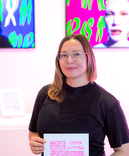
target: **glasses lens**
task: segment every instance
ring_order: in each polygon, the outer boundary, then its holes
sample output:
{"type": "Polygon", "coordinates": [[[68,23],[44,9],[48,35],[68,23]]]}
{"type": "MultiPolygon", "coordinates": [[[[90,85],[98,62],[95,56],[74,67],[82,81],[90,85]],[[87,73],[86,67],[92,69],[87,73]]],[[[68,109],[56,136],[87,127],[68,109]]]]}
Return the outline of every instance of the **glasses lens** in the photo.
{"type": "Polygon", "coordinates": [[[83,54],[86,54],[80,51],[75,51],[77,52],[73,52],[72,55],[66,54],[68,53],[62,53],[62,52],[58,54],[57,59],[62,62],[66,62],[68,59],[70,55],[74,61],[76,61],[76,62],[81,60],[83,56],[83,54]]]}
{"type": "Polygon", "coordinates": [[[57,58],[58,58],[59,61],[63,62],[67,61],[68,57],[68,54],[64,53],[59,53],[57,58]]]}
{"type": "Polygon", "coordinates": [[[58,60],[60,60],[60,54],[58,54],[57,57],[58,60]]]}
{"type": "Polygon", "coordinates": [[[78,51],[76,53],[75,51],[72,55],[74,60],[76,61],[80,61],[82,57],[82,52],[78,51]]]}

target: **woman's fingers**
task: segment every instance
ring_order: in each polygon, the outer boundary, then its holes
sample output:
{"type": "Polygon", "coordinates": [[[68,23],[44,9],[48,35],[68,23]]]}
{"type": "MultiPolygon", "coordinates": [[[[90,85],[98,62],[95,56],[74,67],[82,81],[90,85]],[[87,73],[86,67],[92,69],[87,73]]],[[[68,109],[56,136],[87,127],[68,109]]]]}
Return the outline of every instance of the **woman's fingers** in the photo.
{"type": "Polygon", "coordinates": [[[36,142],[43,144],[46,143],[46,140],[43,139],[39,137],[32,137],[31,141],[36,142]]]}
{"type": "Polygon", "coordinates": [[[44,152],[44,146],[36,146],[30,145],[30,147],[33,153],[35,154],[39,154],[43,152],[44,152]]]}
{"type": "Polygon", "coordinates": [[[30,147],[31,149],[34,154],[39,154],[43,152],[44,150],[44,143],[47,142],[43,139],[38,137],[33,137],[30,142],[30,147]]]}

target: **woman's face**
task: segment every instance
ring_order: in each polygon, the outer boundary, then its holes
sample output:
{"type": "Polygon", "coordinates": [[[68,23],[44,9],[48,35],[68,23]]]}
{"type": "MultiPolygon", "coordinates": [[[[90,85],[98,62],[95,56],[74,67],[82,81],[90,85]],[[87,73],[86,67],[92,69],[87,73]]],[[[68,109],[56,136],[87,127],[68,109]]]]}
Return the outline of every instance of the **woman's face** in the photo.
{"type": "Polygon", "coordinates": [[[85,84],[87,80],[86,72],[87,68],[87,62],[86,55],[83,48],[82,44],[77,40],[73,39],[69,40],[65,42],[64,43],[62,47],[60,52],[61,56],[68,56],[68,57],[67,61],[63,62],[60,60],[59,61],[60,67],[63,73],[66,77],[66,80],[69,85],[71,81],[72,80],[76,80],[74,79],[78,80],[78,82],[81,86],[81,84],[85,84]],[[81,60],[78,61],[74,60],[74,58],[70,55],[73,55],[78,57],[78,56],[81,51],[82,53],[82,55],[81,60]]]}
{"type": "Polygon", "coordinates": [[[105,20],[106,25],[109,36],[112,40],[117,41],[121,40],[126,39],[126,36],[129,31],[129,1],[127,0],[108,0],[106,7],[105,20]]]}

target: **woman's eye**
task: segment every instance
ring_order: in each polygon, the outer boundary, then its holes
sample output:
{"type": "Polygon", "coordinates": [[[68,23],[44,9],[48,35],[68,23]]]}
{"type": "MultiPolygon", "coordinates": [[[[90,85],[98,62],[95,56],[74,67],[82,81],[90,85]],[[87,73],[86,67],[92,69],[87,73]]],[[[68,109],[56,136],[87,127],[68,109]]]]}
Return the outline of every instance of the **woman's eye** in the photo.
{"type": "Polygon", "coordinates": [[[107,16],[111,16],[114,15],[110,12],[106,12],[105,16],[106,15],[107,16]]]}
{"type": "Polygon", "coordinates": [[[61,54],[60,57],[67,57],[67,54],[61,54]]]}
{"type": "Polygon", "coordinates": [[[75,58],[76,56],[80,56],[82,54],[78,53],[74,53],[75,58]]]}
{"type": "Polygon", "coordinates": [[[124,15],[128,15],[128,13],[127,12],[123,12],[120,14],[124,15]]]}

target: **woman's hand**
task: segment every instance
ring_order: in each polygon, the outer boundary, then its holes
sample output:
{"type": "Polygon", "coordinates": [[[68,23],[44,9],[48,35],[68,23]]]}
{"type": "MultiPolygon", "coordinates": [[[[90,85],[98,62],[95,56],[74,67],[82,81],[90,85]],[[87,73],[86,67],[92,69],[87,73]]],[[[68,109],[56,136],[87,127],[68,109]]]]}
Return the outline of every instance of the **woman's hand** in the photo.
{"type": "Polygon", "coordinates": [[[38,133],[29,132],[29,137],[30,143],[29,143],[31,151],[35,154],[39,154],[43,152],[44,152],[44,143],[45,143],[47,142],[43,139],[39,137],[38,133]]]}

